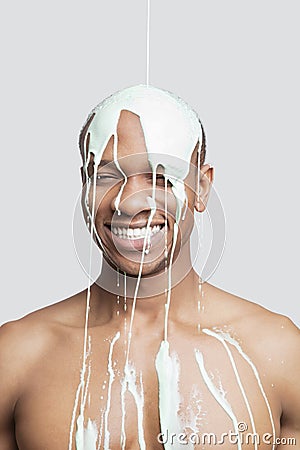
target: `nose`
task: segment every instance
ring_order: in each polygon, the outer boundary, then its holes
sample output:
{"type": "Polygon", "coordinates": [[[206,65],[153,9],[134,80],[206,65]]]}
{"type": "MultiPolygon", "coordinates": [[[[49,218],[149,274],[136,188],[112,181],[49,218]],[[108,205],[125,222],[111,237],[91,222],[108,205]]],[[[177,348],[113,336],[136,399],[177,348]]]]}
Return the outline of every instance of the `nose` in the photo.
{"type": "Polygon", "coordinates": [[[118,210],[122,214],[132,217],[136,215],[141,212],[146,212],[151,210],[150,206],[146,198],[152,195],[152,189],[147,183],[147,185],[143,182],[142,175],[135,175],[133,176],[129,176],[126,181],[120,188],[112,200],[111,207],[114,211],[118,210]]]}

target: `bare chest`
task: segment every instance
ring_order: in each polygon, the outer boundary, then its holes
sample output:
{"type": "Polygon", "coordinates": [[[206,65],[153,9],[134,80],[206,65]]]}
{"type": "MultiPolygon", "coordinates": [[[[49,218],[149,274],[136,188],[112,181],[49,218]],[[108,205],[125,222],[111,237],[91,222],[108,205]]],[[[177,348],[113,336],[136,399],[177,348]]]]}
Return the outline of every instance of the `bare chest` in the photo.
{"type": "Polygon", "coordinates": [[[170,340],[170,346],[150,339],[132,345],[130,355],[126,354],[126,342],[116,335],[104,340],[93,338],[86,352],[86,358],[82,360],[82,347],[75,345],[72,350],[63,345],[52,350],[40,360],[16,409],[16,435],[20,450],[41,450],[152,449],[158,449],[255,448],[254,442],[260,442],[260,449],[269,448],[273,434],[279,432],[279,411],[270,377],[262,367],[256,367],[253,362],[232,345],[225,346],[221,341],[213,341],[211,337],[195,340],[181,338],[170,340]]]}

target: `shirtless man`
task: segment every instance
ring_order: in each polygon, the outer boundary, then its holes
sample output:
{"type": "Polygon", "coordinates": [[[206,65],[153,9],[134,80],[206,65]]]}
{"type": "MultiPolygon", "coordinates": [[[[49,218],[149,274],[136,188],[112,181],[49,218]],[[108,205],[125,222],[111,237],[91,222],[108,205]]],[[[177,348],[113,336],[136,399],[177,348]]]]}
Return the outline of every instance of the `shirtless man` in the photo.
{"type": "Polygon", "coordinates": [[[100,278],[88,290],[1,327],[0,450],[6,450],[137,449],[275,449],[300,448],[299,332],[289,319],[219,289],[200,279],[192,267],[189,244],[194,210],[204,212],[213,175],[212,167],[204,163],[205,145],[202,127],[198,129],[192,111],[177,99],[153,88],[138,87],[114,97],[90,115],[81,135],[81,150],[83,157],[83,211],[92,235],[103,252],[104,259],[100,278]],[[128,93],[141,98],[140,106],[128,101],[128,93]],[[152,156],[153,143],[159,147],[159,153],[152,156]],[[184,213],[185,198],[189,205],[184,213]]]}

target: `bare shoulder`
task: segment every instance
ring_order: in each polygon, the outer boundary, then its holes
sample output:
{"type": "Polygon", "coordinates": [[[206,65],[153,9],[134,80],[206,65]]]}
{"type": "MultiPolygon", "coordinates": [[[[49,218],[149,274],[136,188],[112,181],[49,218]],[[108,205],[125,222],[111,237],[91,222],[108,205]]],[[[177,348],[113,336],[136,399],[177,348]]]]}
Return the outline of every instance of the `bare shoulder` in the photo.
{"type": "Polygon", "coordinates": [[[289,363],[295,367],[296,360],[299,360],[300,348],[300,331],[291,319],[283,315],[275,313],[251,301],[246,300],[235,295],[231,294],[209,285],[208,288],[208,294],[211,300],[210,305],[211,311],[216,311],[217,316],[213,318],[212,325],[216,324],[222,329],[224,325],[233,331],[247,349],[258,358],[262,361],[267,361],[279,375],[281,377],[283,371],[286,378],[287,374],[287,367],[289,363]]]}
{"type": "Polygon", "coordinates": [[[36,311],[20,319],[6,323],[0,327],[0,385],[1,389],[0,404],[0,448],[10,449],[17,448],[13,431],[14,427],[15,413],[17,406],[22,400],[38,376],[42,366],[47,363],[49,358],[56,358],[57,348],[61,348],[61,343],[66,342],[66,336],[76,336],[82,334],[81,326],[83,313],[85,309],[85,293],[83,292],[55,304],[36,311]]]}
{"type": "MultiPolygon", "coordinates": [[[[291,319],[283,315],[272,312],[257,304],[221,290],[212,286],[208,287],[212,300],[212,309],[217,310],[219,316],[217,322],[221,329],[225,324],[233,332],[240,341],[246,351],[256,359],[260,361],[262,366],[266,368],[266,372],[275,374],[278,384],[278,389],[282,390],[282,394],[286,393],[288,388],[296,385],[296,380],[298,380],[300,375],[300,329],[293,323],[291,319]]],[[[300,391],[298,388],[299,396],[300,398],[300,391]]]]}
{"type": "Polygon", "coordinates": [[[0,327],[0,370],[12,370],[16,376],[21,371],[23,380],[26,373],[31,368],[35,361],[49,346],[53,346],[56,340],[59,340],[61,334],[66,327],[80,327],[82,320],[82,312],[85,306],[84,301],[84,293],[78,293],[78,294],[54,304],[31,313],[20,319],[6,323],[0,327]]]}
{"type": "Polygon", "coordinates": [[[279,401],[281,412],[281,436],[296,436],[300,440],[300,390],[299,386],[300,368],[300,329],[286,316],[272,312],[254,302],[248,301],[209,285],[208,294],[211,301],[211,311],[218,311],[213,319],[221,330],[225,327],[239,342],[244,351],[252,360],[259,369],[265,385],[269,387],[279,401]]]}
{"type": "Polygon", "coordinates": [[[211,285],[208,285],[208,294],[210,298],[211,310],[217,311],[219,317],[213,317],[217,323],[226,323],[231,325],[241,331],[243,335],[255,336],[262,343],[274,346],[278,349],[279,340],[283,344],[291,344],[290,340],[296,344],[299,340],[300,332],[296,325],[287,316],[273,312],[258,304],[222,290],[211,285]]]}

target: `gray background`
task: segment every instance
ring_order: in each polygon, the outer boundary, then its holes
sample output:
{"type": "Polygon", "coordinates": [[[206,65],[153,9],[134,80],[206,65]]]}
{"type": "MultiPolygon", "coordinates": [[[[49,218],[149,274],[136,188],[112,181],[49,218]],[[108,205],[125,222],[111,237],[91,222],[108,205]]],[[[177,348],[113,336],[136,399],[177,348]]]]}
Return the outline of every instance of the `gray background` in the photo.
{"type": "MultiPolygon", "coordinates": [[[[299,243],[299,182],[298,178],[299,126],[299,1],[253,0],[249,1],[233,0],[152,0],[150,82],[154,85],[176,92],[193,106],[200,114],[208,136],[208,161],[214,165],[216,173],[215,185],[225,209],[227,224],[227,243],[223,259],[211,282],[229,291],[289,316],[299,323],[298,267],[299,243]]],[[[72,238],[72,217],[80,186],[79,168],[80,160],[77,148],[78,133],[87,114],[103,97],[123,87],[146,82],[146,0],[66,1],[39,2],[18,0],[6,4],[1,21],[2,68],[1,97],[1,155],[2,231],[1,235],[2,279],[1,322],[17,318],[33,310],[66,297],[85,287],[88,281],[76,258],[72,238]]]]}

